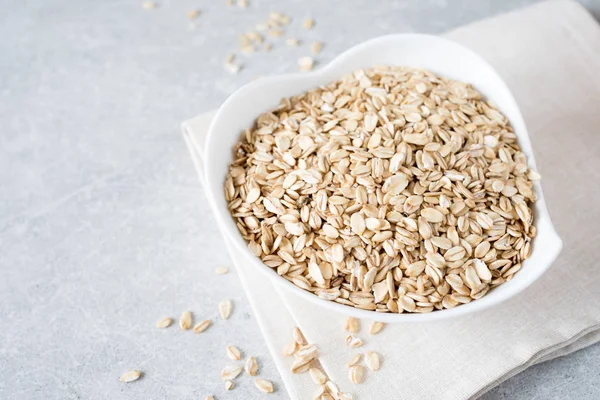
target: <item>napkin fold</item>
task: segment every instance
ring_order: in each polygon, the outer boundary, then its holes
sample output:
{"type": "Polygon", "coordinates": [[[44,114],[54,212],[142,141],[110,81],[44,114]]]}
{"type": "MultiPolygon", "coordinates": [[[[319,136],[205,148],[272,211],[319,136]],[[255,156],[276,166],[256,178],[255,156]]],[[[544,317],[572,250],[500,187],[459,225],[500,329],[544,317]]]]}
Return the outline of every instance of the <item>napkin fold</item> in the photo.
{"type": "MultiPolygon", "coordinates": [[[[353,393],[356,399],[472,399],[533,364],[570,353],[600,340],[600,274],[596,266],[600,211],[596,198],[600,198],[600,112],[600,27],[584,8],[572,1],[562,0],[543,3],[456,29],[445,36],[476,51],[495,67],[513,92],[527,124],[551,217],[564,245],[562,253],[548,272],[524,292],[502,304],[476,314],[447,321],[417,324],[388,324],[376,337],[368,334],[368,321],[363,321],[359,336],[366,342],[363,348],[349,350],[344,343],[343,316],[317,306],[286,292],[282,292],[261,274],[255,274],[241,262],[243,257],[227,244],[259,325],[291,399],[311,399],[317,388],[307,374],[293,375],[290,370],[292,360],[283,356],[280,349],[290,340],[293,327],[299,326],[309,341],[318,345],[321,364],[328,375],[344,391],[353,393]],[[382,357],[381,371],[368,373],[364,383],[356,386],[350,383],[345,365],[354,353],[376,350],[382,357]]],[[[201,179],[205,136],[214,111],[183,122],[184,136],[201,179]]]]}

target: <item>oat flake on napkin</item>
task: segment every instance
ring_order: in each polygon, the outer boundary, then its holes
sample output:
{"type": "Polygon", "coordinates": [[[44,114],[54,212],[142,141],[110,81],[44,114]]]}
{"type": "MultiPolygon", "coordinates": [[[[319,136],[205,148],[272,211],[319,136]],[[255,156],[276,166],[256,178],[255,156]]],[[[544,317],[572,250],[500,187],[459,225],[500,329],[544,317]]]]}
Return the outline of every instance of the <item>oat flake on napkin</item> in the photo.
{"type": "MultiPolygon", "coordinates": [[[[533,285],[515,298],[479,313],[454,320],[419,324],[388,324],[376,337],[368,334],[369,321],[362,321],[360,335],[366,343],[361,349],[348,349],[344,343],[344,316],[325,310],[285,292],[281,292],[260,274],[255,274],[245,265],[236,265],[247,295],[287,391],[293,400],[311,399],[317,387],[307,374],[293,375],[290,371],[292,359],[281,356],[281,349],[290,340],[293,327],[299,326],[309,341],[318,344],[321,362],[329,377],[343,390],[353,393],[356,399],[466,399],[476,397],[532,364],[572,352],[600,340],[600,304],[597,300],[600,284],[600,274],[596,265],[596,245],[599,241],[600,206],[596,203],[600,196],[600,112],[600,27],[580,5],[571,1],[551,1],[463,27],[444,35],[475,50],[494,66],[512,90],[527,123],[552,220],[564,243],[563,251],[550,270],[533,285]],[[375,350],[382,355],[382,369],[376,373],[368,372],[364,383],[357,385],[350,384],[346,364],[354,353],[375,350]]],[[[183,123],[184,134],[200,176],[205,135],[213,113],[207,113],[183,123]]],[[[241,259],[228,244],[234,263],[241,259]]]]}

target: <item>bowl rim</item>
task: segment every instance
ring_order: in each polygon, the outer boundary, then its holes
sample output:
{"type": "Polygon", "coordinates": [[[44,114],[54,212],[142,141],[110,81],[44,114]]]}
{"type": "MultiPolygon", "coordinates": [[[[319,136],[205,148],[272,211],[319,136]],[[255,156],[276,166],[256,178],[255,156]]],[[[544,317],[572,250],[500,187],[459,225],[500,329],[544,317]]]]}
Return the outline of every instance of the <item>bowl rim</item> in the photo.
{"type": "MultiPolygon", "coordinates": [[[[206,163],[205,167],[207,187],[207,196],[223,235],[234,244],[234,248],[244,255],[244,261],[249,262],[256,269],[269,278],[276,288],[281,287],[290,293],[319,306],[345,315],[385,322],[427,322],[449,319],[480,311],[501,303],[517,295],[536,281],[552,264],[562,249],[562,242],[552,224],[539,183],[534,184],[538,197],[535,204],[538,219],[542,213],[548,220],[547,233],[554,244],[545,265],[541,265],[530,275],[528,280],[504,290],[503,295],[487,302],[486,297],[449,309],[438,310],[428,313],[387,313],[365,310],[322,299],[316,295],[299,287],[277,274],[275,270],[267,266],[250,252],[245,242],[237,230],[229,212],[220,208],[215,196],[222,195],[213,192],[209,181],[215,176],[211,163],[206,163]]],[[[231,111],[231,105],[239,97],[255,90],[268,81],[272,83],[285,82],[296,79],[309,80],[323,77],[343,66],[346,59],[366,50],[382,41],[407,40],[415,39],[422,40],[432,40],[442,42],[447,46],[453,46],[478,58],[480,62],[494,74],[516,108],[516,115],[522,125],[524,138],[529,142],[529,135],[519,107],[503,79],[487,61],[468,48],[451,40],[439,36],[413,33],[405,33],[380,36],[356,45],[343,52],[322,68],[311,72],[291,73],[266,77],[247,83],[228,97],[215,114],[210,124],[204,150],[204,160],[209,159],[213,142],[217,141],[217,132],[223,131],[218,128],[222,120],[228,116],[231,111]]],[[[528,155],[530,166],[536,167],[533,155],[528,155]]],[[[516,124],[512,119],[511,124],[516,124]]]]}

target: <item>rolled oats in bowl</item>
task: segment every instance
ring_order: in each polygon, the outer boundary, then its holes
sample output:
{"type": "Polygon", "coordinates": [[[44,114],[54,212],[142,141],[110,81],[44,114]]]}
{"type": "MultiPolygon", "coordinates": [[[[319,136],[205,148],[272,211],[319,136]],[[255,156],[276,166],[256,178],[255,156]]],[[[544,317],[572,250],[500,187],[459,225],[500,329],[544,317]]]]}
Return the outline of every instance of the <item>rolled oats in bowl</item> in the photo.
{"type": "Polygon", "coordinates": [[[469,84],[444,78],[424,70],[392,66],[379,66],[358,71],[330,84],[282,101],[276,109],[261,115],[236,146],[225,184],[225,197],[237,226],[252,253],[282,277],[324,299],[362,309],[383,312],[429,312],[453,307],[481,298],[491,289],[511,279],[531,253],[531,242],[536,233],[531,206],[536,198],[531,180],[534,176],[506,117],[469,84]]]}

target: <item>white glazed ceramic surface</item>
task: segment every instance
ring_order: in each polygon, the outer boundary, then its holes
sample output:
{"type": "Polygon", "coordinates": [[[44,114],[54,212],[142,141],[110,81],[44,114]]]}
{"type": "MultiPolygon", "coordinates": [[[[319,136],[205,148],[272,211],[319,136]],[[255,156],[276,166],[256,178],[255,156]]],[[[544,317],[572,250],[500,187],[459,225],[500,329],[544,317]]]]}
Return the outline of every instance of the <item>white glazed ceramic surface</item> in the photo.
{"type": "Polygon", "coordinates": [[[487,98],[493,101],[509,119],[532,169],[536,170],[535,162],[526,127],[518,107],[511,93],[500,77],[490,65],[470,50],[449,40],[434,36],[417,34],[399,34],[380,37],[355,46],[342,54],[322,69],[314,72],[290,74],[265,78],[249,83],[230,96],[220,108],[210,126],[205,151],[205,169],[209,200],[222,230],[235,246],[247,259],[247,268],[251,268],[271,279],[274,284],[321,306],[352,316],[388,322],[430,321],[459,316],[488,308],[515,295],[530,285],[546,271],[561,251],[562,243],[553,226],[548,213],[540,184],[536,182],[535,187],[538,199],[534,207],[537,236],[534,240],[531,256],[512,280],[492,290],[481,299],[450,309],[424,314],[393,314],[362,310],[325,300],[290,283],[264,264],[249,251],[230,214],[223,193],[223,186],[229,164],[232,160],[232,149],[243,131],[252,125],[259,115],[276,107],[283,97],[289,97],[331,82],[352,71],[376,65],[400,65],[424,68],[446,77],[470,83],[487,98]]]}

